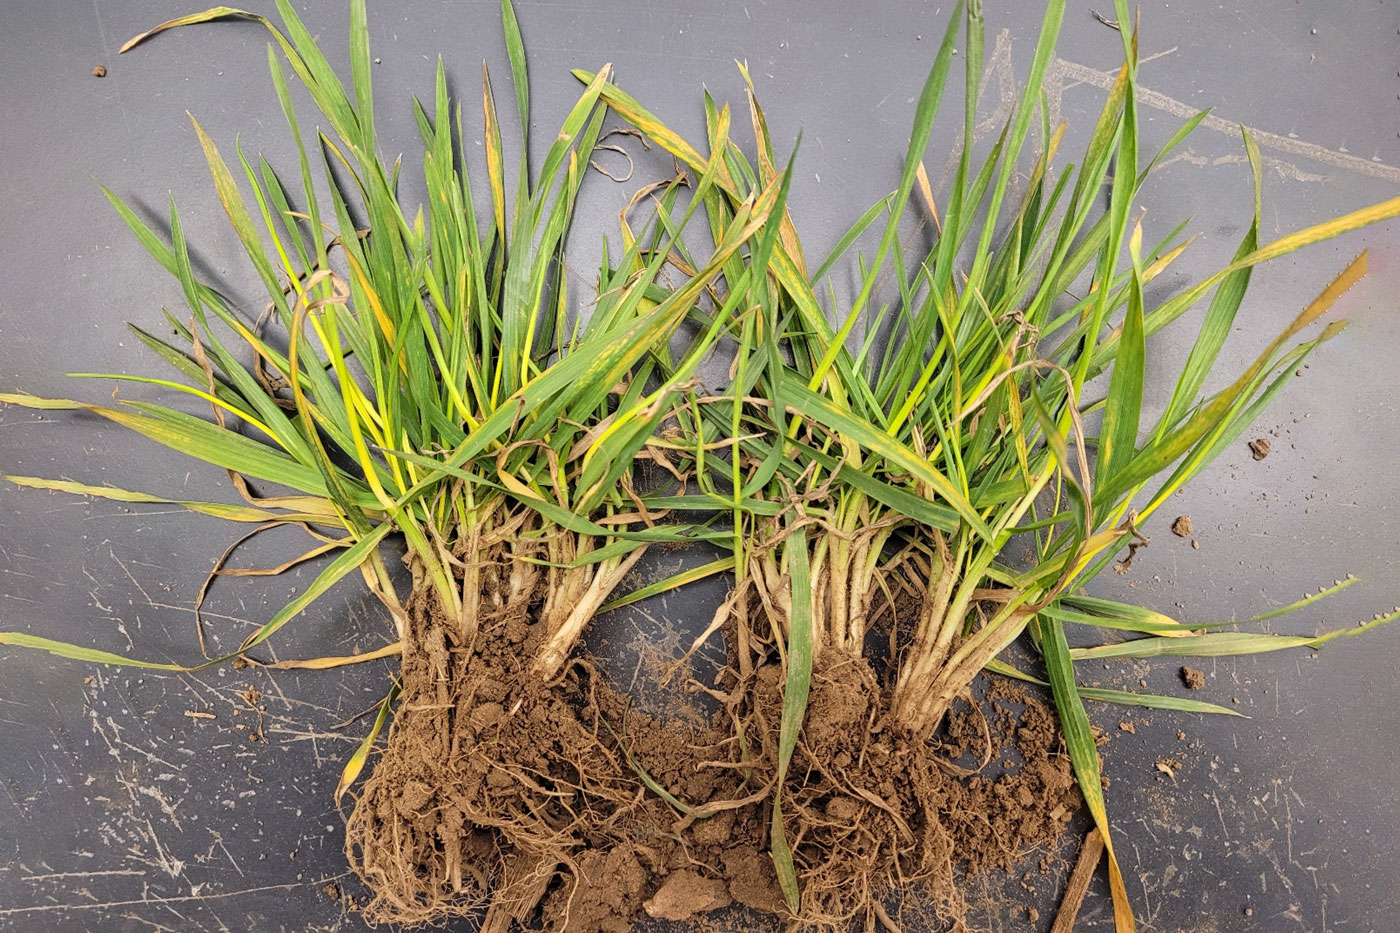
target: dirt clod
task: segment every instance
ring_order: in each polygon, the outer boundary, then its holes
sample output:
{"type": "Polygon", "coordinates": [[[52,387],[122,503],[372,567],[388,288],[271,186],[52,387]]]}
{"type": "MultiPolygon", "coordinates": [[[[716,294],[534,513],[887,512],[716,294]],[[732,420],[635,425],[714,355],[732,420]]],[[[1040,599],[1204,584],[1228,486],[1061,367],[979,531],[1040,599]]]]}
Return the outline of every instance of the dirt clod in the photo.
{"type": "Polygon", "coordinates": [[[1206,681],[1204,671],[1187,666],[1183,666],[1180,671],[1180,675],[1183,682],[1186,687],[1193,690],[1204,688],[1206,681]]]}
{"type": "Polygon", "coordinates": [[[762,913],[777,914],[786,909],[771,858],[751,845],[743,845],[725,852],[721,859],[728,879],[729,892],[734,901],[762,913]]]}
{"type": "Polygon", "coordinates": [[[107,74],[107,70],[105,66],[101,64],[97,64],[92,70],[92,76],[99,78],[104,78],[107,74]]]}
{"type": "Polygon", "coordinates": [[[704,877],[691,869],[682,869],[669,875],[652,897],[644,903],[644,910],[652,918],[676,921],[689,920],[697,915],[728,906],[732,901],[726,884],[723,880],[704,877]]]}
{"type": "Polygon", "coordinates": [[[1179,537],[1188,537],[1192,532],[1192,523],[1190,515],[1181,515],[1175,519],[1171,527],[1172,533],[1179,537]]]}
{"type": "Polygon", "coordinates": [[[1261,437],[1249,442],[1248,446],[1255,461],[1260,461],[1264,459],[1269,455],[1271,448],[1271,441],[1266,437],[1261,437]]]}

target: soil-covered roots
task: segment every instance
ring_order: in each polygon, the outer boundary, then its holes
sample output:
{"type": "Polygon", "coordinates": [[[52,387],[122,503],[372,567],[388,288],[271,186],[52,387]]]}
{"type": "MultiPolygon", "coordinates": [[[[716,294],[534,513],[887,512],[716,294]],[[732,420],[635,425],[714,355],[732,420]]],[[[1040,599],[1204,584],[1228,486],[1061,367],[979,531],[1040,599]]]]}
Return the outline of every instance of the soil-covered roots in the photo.
{"type": "Polygon", "coordinates": [[[543,596],[538,585],[523,591],[493,588],[490,574],[473,644],[462,643],[463,628],[443,615],[431,590],[419,587],[410,599],[402,669],[403,697],[385,750],[354,807],[347,830],[347,854],[371,890],[369,917],[410,923],[477,911],[489,902],[491,922],[504,930],[509,917],[528,915],[562,866],[577,871],[575,857],[584,849],[610,843],[609,836],[620,836],[615,824],[637,804],[638,780],[599,737],[606,735],[591,691],[597,680],[572,667],[553,683],[545,682],[530,666],[547,634],[539,618],[543,596]]]}
{"type": "MultiPolygon", "coordinates": [[[[549,683],[530,668],[550,632],[544,613],[549,578],[540,573],[528,589],[510,585],[509,574],[488,564],[481,569],[480,622],[471,631],[439,611],[432,588],[420,585],[407,602],[402,699],[386,746],[352,811],[347,831],[347,856],[371,893],[365,910],[370,920],[417,924],[465,914],[484,915],[486,931],[501,933],[520,921],[563,933],[624,933],[640,915],[684,921],[733,904],[790,922],[768,852],[772,781],[781,705],[779,666],[761,663],[746,679],[730,673],[718,710],[701,716],[690,708],[663,722],[636,712],[585,660],[574,659],[549,683]]],[[[799,920],[811,926],[871,925],[884,895],[918,883],[939,916],[955,927],[962,910],[954,873],[1012,862],[1059,833],[1078,802],[1050,711],[1023,696],[998,692],[979,705],[955,704],[939,744],[887,724],[888,692],[863,659],[833,649],[815,670],[807,720],[784,791],[785,818],[803,892],[799,920]],[[997,777],[966,776],[958,766],[1012,758],[1021,762],[997,777]]]]}
{"type": "MultiPolygon", "coordinates": [[[[873,928],[880,920],[882,898],[913,885],[940,921],[958,930],[964,911],[957,878],[989,868],[1010,868],[1031,851],[1056,839],[1080,804],[1070,763],[1062,754],[1053,712],[1024,693],[998,685],[983,698],[956,703],[937,742],[898,728],[889,718],[889,693],[863,658],[830,650],[814,669],[806,720],[784,793],[785,828],[793,846],[801,895],[801,920],[814,926],[873,928]]],[[[781,700],[776,666],[759,667],[754,683],[752,721],[766,729],[769,743],[776,744],[781,700]]]]}

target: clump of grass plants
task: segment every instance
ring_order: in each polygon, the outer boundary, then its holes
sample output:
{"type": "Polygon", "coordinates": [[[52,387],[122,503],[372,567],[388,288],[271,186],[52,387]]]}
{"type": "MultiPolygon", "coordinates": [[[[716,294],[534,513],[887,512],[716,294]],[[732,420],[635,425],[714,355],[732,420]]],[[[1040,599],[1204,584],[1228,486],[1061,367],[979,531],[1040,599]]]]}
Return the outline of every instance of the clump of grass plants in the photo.
{"type": "MultiPolygon", "coordinates": [[[[1107,847],[1116,928],[1131,931],[1134,917],[1110,837],[1095,745],[1082,699],[1224,715],[1232,711],[1194,700],[1078,687],[1073,662],[1107,658],[1243,654],[1319,645],[1394,621],[1400,611],[1313,638],[1217,630],[1237,623],[1187,624],[1136,606],[1081,594],[1085,584],[1145,541],[1138,528],[1254,421],[1304,360],[1346,325],[1340,320],[1295,343],[1366,270],[1359,255],[1225,388],[1203,395],[1256,265],[1400,213],[1400,198],[1260,243],[1260,154],[1246,131],[1242,139],[1254,177],[1255,215],[1234,257],[1217,272],[1147,308],[1143,290],[1191,245],[1183,225],[1148,247],[1131,206],[1149,172],[1197,127],[1205,112],[1186,122],[1150,159],[1140,154],[1136,102],[1137,30],[1123,27],[1124,60],[1080,160],[1055,176],[1054,161],[1065,128],[1048,126],[1037,94],[1060,27],[1065,4],[1049,2],[1026,89],[985,157],[973,152],[984,42],[980,2],[955,11],[920,96],[899,188],[861,217],[811,274],[789,216],[750,249],[748,261],[767,264],[730,327],[736,350],[728,386],[694,402],[685,425],[698,450],[728,448],[729,457],[700,460],[700,498],[733,514],[732,568],[736,586],[705,637],[724,629],[734,663],[726,695],[745,731],[765,735],[765,759],[775,775],[769,846],[789,911],[802,922],[880,921],[878,896],[913,880],[929,881],[945,916],[959,913],[951,872],[961,858],[949,820],[948,762],[935,761],[939,726],[981,673],[990,672],[1051,687],[1074,773],[1107,847]],[[966,91],[962,143],[950,188],[937,204],[922,164],[962,24],[966,91]],[[1205,317],[1166,407],[1153,423],[1144,418],[1146,340],[1209,297],[1205,317]],[[873,257],[861,257],[856,295],[822,302],[823,275],[883,216],[885,224],[873,257]],[[1069,622],[1141,637],[1070,649],[1064,631],[1069,622]],[[1043,680],[998,659],[1023,634],[1043,660],[1043,680]],[[906,255],[899,228],[912,205],[923,216],[928,251],[906,255]],[[1044,143],[1019,194],[1011,183],[1035,119],[1044,143]],[[880,303],[875,294],[885,280],[899,292],[880,303]]],[[[751,193],[778,177],[767,127],[749,82],[757,164],[732,144],[707,206],[712,232],[723,232],[751,193]]],[[[609,84],[602,97],[622,116],[683,163],[699,168],[704,158],[636,100],[609,84]]],[[[1302,609],[1352,583],[1349,579],[1247,623],[1302,609]]],[[[737,282],[745,259],[736,253],[724,275],[737,282]]],[[[705,96],[713,152],[717,109],[705,96]]],[[[1120,0],[1119,23],[1134,21],[1120,0]]]]}
{"type": "MultiPolygon", "coordinates": [[[[706,150],[694,147],[614,83],[608,68],[575,73],[585,88],[533,173],[523,130],[513,194],[491,80],[482,72],[486,181],[468,179],[462,116],[439,61],[432,103],[416,109],[427,203],[408,206],[377,146],[364,1],[351,2],[350,87],[339,80],[288,2],[277,0],[282,25],[224,6],[172,21],[134,39],[230,16],[255,19],[270,29],[269,67],[299,155],[295,185],[238,149],[232,164],[195,123],[221,202],[267,292],[266,327],[196,276],[177,209],[161,232],[107,193],[144,248],[180,282],[188,309],[166,315],[175,340],[135,331],[178,377],[143,380],[211,405],[213,421],[140,400],[109,406],[7,393],[0,401],[33,409],[86,409],[228,472],[244,503],[178,502],[189,509],[260,529],[295,524],[316,540],[301,561],[330,556],[311,585],[233,650],[189,665],[139,660],[21,632],[0,633],[0,642],[85,661],[184,671],[248,656],[338,581],[357,571],[392,616],[392,640],[363,655],[276,664],[320,668],[397,655],[402,669],[336,792],[349,793],[389,721],[384,750],[354,796],[346,856],[370,890],[369,918],[414,924],[478,912],[490,932],[533,921],[572,932],[623,929],[639,914],[682,921],[735,901],[802,926],[896,928],[880,898],[908,884],[925,883],[940,919],[960,923],[957,866],[1009,859],[980,798],[940,743],[983,672],[1050,687],[1070,764],[1052,761],[1053,722],[1042,707],[1044,743],[1026,763],[1022,820],[1047,838],[1063,828],[1075,779],[1107,847],[1117,930],[1133,929],[1132,907],[1115,858],[1085,699],[1229,715],[1204,701],[1079,687],[1073,662],[1118,657],[1236,654],[1317,645],[1394,620],[1400,612],[1310,639],[1221,630],[1081,593],[1083,586],[1141,542],[1140,526],[1256,419],[1301,363],[1345,324],[1304,335],[1366,269],[1360,255],[1224,388],[1204,394],[1257,264],[1400,213],[1400,198],[1260,244],[1260,154],[1242,137],[1254,177],[1255,217],[1236,253],[1218,272],[1149,306],[1143,291],[1190,246],[1183,227],[1148,245],[1131,206],[1149,172],[1202,121],[1189,119],[1151,159],[1140,154],[1136,105],[1137,33],[1121,0],[1124,60],[1078,164],[1056,168],[1063,133],[1036,104],[1066,5],[1049,1],[1026,88],[988,153],[974,152],[983,40],[980,2],[957,5],[921,93],[898,188],[859,217],[828,257],[811,267],[787,207],[792,162],[781,164],[746,70],[754,159],[730,137],[731,111],[705,95],[706,150]],[[704,724],[674,725],[638,714],[575,648],[597,613],[723,571],[734,586],[700,641],[723,631],[730,664],[705,690],[720,710],[704,724]],[[609,111],[677,159],[677,177],[642,189],[621,214],[621,249],[604,253],[596,297],[580,312],[563,265],[578,193],[609,111]],[[1204,301],[1205,317],[1163,413],[1144,418],[1146,340],[1204,301]],[[952,182],[937,198],[922,164],[958,45],[965,72],[964,129],[952,182]],[[618,589],[649,546],[717,545],[723,556],[623,595],[618,589]],[[308,91],[330,130],[307,140],[294,111],[283,62],[308,91]],[[874,255],[858,257],[855,294],[841,296],[827,275],[877,229],[874,255]],[[404,541],[412,584],[401,594],[381,547],[392,535],[404,541]],[[1109,644],[1071,649],[1067,624],[1115,630],[1109,644]],[[914,211],[924,245],[907,250],[900,231],[914,211]],[[1015,667],[1002,656],[1018,640],[1039,660],[1015,667]],[[641,460],[665,467],[667,484],[643,483],[641,460]],[[716,389],[700,376],[717,359],[725,366],[716,389]],[[317,199],[315,162],[330,196],[317,199]],[[1025,152],[1038,119],[1040,151],[1025,152]]],[[[510,1],[501,5],[520,126],[531,123],[524,46],[510,1]]],[[[17,484],[133,502],[175,501],[156,494],[12,475],[17,484]]],[[[1351,580],[1249,621],[1308,607],[1351,580]]]]}
{"type": "MultiPolygon", "coordinates": [[[[0,633],[0,643],[43,649],[71,659],[180,671],[210,667],[253,652],[335,583],[357,570],[393,616],[393,642],[360,656],[304,662],[319,668],[401,654],[402,672],[365,743],[346,767],[338,796],[357,778],[396,698],[400,703],[385,753],[356,800],[348,828],[347,854],[372,891],[369,916],[412,923],[472,911],[489,899],[497,926],[531,907],[611,803],[626,809],[637,780],[597,741],[598,725],[558,696],[590,676],[570,669],[581,633],[649,546],[712,537],[707,529],[659,520],[634,486],[634,460],[645,447],[664,444],[655,429],[730,311],[712,308],[711,331],[678,360],[665,351],[672,334],[701,304],[725,260],[760,230],[780,191],[772,184],[745,206],[709,258],[663,290],[658,279],[687,217],[627,233],[617,275],[607,266],[587,315],[571,313],[563,254],[576,199],[603,124],[605,67],[573,106],[536,173],[528,167],[529,92],[523,43],[509,0],[501,8],[521,128],[514,199],[507,196],[505,145],[489,75],[481,76],[488,174],[484,185],[467,178],[460,105],[449,99],[441,60],[431,105],[417,108],[428,202],[416,210],[398,197],[399,164],[384,161],[377,148],[364,1],[350,4],[351,87],[343,86],[288,2],[278,1],[282,28],[259,16],[222,7],[168,22],[132,40],[126,49],[166,29],[231,17],[254,18],[268,27],[270,72],[299,154],[299,182],[288,188],[269,164],[237,152],[232,165],[195,121],[219,198],[268,294],[268,327],[252,321],[194,272],[179,214],[172,201],[167,239],[109,191],[109,200],[146,250],[180,282],[188,308],[167,316],[174,341],[133,328],[140,341],[176,370],[177,379],[77,374],[149,382],[211,404],[212,422],[164,405],[132,400],[113,407],[6,393],[7,404],[47,410],[86,410],[227,471],[247,504],[180,502],[189,509],[260,528],[300,525],[317,541],[301,560],[334,555],[307,588],[231,652],[190,665],[137,660],[24,633],[0,633]],[[304,139],[284,75],[285,61],[331,126],[319,139],[304,139]],[[380,549],[391,534],[405,541],[413,586],[401,599],[380,549]],[[447,796],[467,741],[476,791],[447,796]],[[576,813],[556,803],[563,765],[585,799],[576,813]],[[330,192],[330,207],[318,204],[312,164],[319,161],[330,192]],[[269,483],[290,492],[254,491],[251,483],[269,483]]],[[[23,485],[136,502],[168,501],[159,495],[13,475],[23,485]]],[[[701,196],[715,177],[717,162],[692,182],[701,196]]]]}

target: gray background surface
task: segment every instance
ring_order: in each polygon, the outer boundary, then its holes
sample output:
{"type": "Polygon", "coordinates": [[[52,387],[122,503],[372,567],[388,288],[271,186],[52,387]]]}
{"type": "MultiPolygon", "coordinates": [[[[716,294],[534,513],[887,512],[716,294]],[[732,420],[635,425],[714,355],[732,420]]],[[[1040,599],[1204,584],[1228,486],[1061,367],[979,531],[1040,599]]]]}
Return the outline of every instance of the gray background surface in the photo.
{"type": "MultiPolygon", "coordinates": [[[[340,766],[365,726],[334,727],[381,697],[392,668],[380,663],[324,675],[221,670],[194,676],[136,675],[8,651],[0,653],[0,930],[360,930],[364,925],[322,890],[343,875],[342,820],[330,800],[340,766]],[[266,694],[265,744],[252,745],[234,725],[254,717],[239,695],[251,684],[266,694]]],[[[209,184],[187,109],[229,154],[234,137],[286,170],[295,165],[264,62],[265,31],[245,22],[177,31],[118,59],[125,38],[197,5],[183,0],[78,4],[7,0],[0,20],[0,388],[105,401],[112,383],[66,381],[66,370],[162,374],[122,322],[155,328],[180,291],[142,252],[101,197],[97,181],[159,215],[173,190],[203,271],[256,311],[256,285],[209,184]]],[[[1400,907],[1400,793],[1397,789],[1400,630],[1325,650],[1211,663],[1201,697],[1238,706],[1248,721],[1090,709],[1107,730],[1108,801],[1142,930],[1391,930],[1400,907]],[[1161,756],[1181,762],[1173,780],[1154,766],[1161,756]]],[[[1390,222],[1261,268],[1224,356],[1240,366],[1362,247],[1371,248],[1371,275],[1338,303],[1354,325],[1324,349],[1256,427],[1275,442],[1269,459],[1255,464],[1241,442],[1145,530],[1154,540],[1127,573],[1095,587],[1196,621],[1247,616],[1352,572],[1363,581],[1317,611],[1280,621],[1274,630],[1307,631],[1360,619],[1400,601],[1399,367],[1400,225],[1390,222]],[[1172,517],[1192,514],[1199,551],[1166,531],[1172,517]]],[[[1141,199],[1150,238],[1189,214],[1201,237],[1148,301],[1225,263],[1248,222],[1250,189],[1235,122],[1258,129],[1267,169],[1262,240],[1400,193],[1400,5],[1379,0],[1342,4],[1262,0],[1233,5],[1184,0],[1143,5],[1143,148],[1160,144],[1191,111],[1210,106],[1219,117],[1149,180],[1141,199]]],[[[689,137],[702,136],[700,88],[742,104],[734,58],[748,60],[780,151],[805,132],[790,203],[810,255],[822,255],[854,217],[894,187],[914,102],[951,4],[520,2],[539,131],[547,139],[578,90],[566,69],[615,63],[619,81],[689,137]]],[[[70,498],[0,485],[0,626],[155,658],[195,658],[190,606],[202,578],[233,535],[226,525],[165,509],[70,498]]],[[[404,153],[408,180],[420,159],[409,96],[431,94],[433,58],[441,51],[473,127],[480,59],[489,60],[503,111],[511,100],[495,2],[371,3],[382,151],[404,153]]],[[[0,409],[0,470],[217,499],[233,495],[219,471],[172,455],[94,418],[0,409]]],[[[1119,36],[1071,1],[1048,90],[1052,107],[1072,124],[1060,159],[1075,158],[1121,52],[1119,36]]],[[[307,612],[276,649],[281,657],[348,652],[381,644],[387,620],[370,598],[348,586],[307,612]]],[[[988,2],[988,115],[1030,61],[1039,4],[988,2]]],[[[307,576],[219,584],[208,610],[228,643],[268,617],[307,576]]],[[[711,613],[701,598],[664,601],[611,624],[633,651],[711,613]]],[[[1024,904],[1037,904],[1046,927],[1058,895],[1058,873],[1006,895],[989,879],[981,921],[993,929],[1026,929],[1024,904]]],[[[598,227],[611,231],[621,188],[598,176],[575,232],[575,268],[587,281],[598,227]]],[[[1196,317],[1167,330],[1149,349],[1150,405],[1164,405],[1196,317]]],[[[333,61],[344,61],[346,11],[333,3],[297,4],[333,61]]],[[[1179,691],[1175,664],[1106,668],[1104,683],[1179,691]]],[[[936,181],[954,136],[943,119],[926,160],[936,181]]],[[[1086,903],[1080,929],[1111,929],[1106,897],[1086,903]]],[[[245,558],[250,566],[297,552],[291,534],[245,558]]],[[[668,164],[638,152],[639,181],[668,164]]],[[[127,382],[122,397],[148,395],[127,382]]]]}

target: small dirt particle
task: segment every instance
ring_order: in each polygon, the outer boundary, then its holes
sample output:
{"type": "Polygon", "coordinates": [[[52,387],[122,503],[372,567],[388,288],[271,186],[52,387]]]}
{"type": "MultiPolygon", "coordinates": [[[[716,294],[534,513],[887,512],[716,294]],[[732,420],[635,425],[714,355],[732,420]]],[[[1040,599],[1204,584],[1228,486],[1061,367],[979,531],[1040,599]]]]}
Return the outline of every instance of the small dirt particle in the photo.
{"type": "Polygon", "coordinates": [[[341,891],[338,885],[333,882],[328,882],[322,889],[323,893],[329,898],[333,900],[339,900],[341,897],[341,891]]]}
{"type": "Polygon", "coordinates": [[[1183,666],[1180,671],[1181,678],[1186,687],[1193,690],[1202,688],[1205,684],[1205,675],[1203,671],[1194,668],[1183,666]]]}
{"type": "Polygon", "coordinates": [[[92,75],[98,78],[102,78],[106,76],[107,72],[105,65],[99,64],[92,69],[92,75]]]}
{"type": "Polygon", "coordinates": [[[1039,921],[1040,917],[1039,911],[1033,907],[1027,908],[1027,919],[1032,923],[1036,923],[1039,921]]]}
{"type": "Polygon", "coordinates": [[[1199,550],[1200,546],[1198,540],[1192,540],[1191,545],[1193,549],[1199,550]]]}
{"type": "Polygon", "coordinates": [[[1244,916],[1249,917],[1253,915],[1253,909],[1250,907],[1244,907],[1243,912],[1244,916]]]}
{"type": "Polygon", "coordinates": [[[1181,768],[1181,762],[1170,758],[1161,758],[1156,761],[1155,767],[1157,771],[1164,773],[1175,782],[1176,771],[1181,768]]]}
{"type": "Polygon", "coordinates": [[[1192,533],[1192,522],[1189,515],[1181,515],[1172,523],[1171,530],[1176,536],[1186,538],[1192,533]]]}
{"type": "Polygon", "coordinates": [[[1248,446],[1250,450],[1254,460],[1259,461],[1263,460],[1269,455],[1271,448],[1271,441],[1266,437],[1261,437],[1249,442],[1248,446]]]}
{"type": "Polygon", "coordinates": [[[1135,734],[1135,725],[1130,721],[1120,721],[1119,726],[1120,730],[1131,734],[1135,734]]]}

